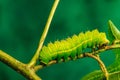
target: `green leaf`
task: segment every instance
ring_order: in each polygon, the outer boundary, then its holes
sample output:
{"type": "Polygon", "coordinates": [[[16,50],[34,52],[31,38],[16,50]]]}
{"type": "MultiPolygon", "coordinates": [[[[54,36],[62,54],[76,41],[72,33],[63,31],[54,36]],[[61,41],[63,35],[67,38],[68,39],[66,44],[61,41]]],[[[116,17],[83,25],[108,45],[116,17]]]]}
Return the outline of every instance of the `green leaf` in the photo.
{"type": "Polygon", "coordinates": [[[120,71],[116,71],[116,72],[110,74],[109,79],[110,80],[120,80],[120,71]]]}
{"type": "Polygon", "coordinates": [[[110,35],[110,37],[113,39],[115,38],[115,39],[120,39],[120,31],[117,29],[117,27],[113,24],[113,22],[110,20],[108,21],[109,27],[108,31],[109,31],[109,35],[110,35]],[[113,37],[115,37],[113,38],[113,37]],[[111,36],[112,36],[112,37],[111,36]]]}
{"type": "Polygon", "coordinates": [[[81,80],[103,80],[104,76],[101,71],[102,70],[98,70],[94,71],[83,77],[81,80]]]}
{"type": "MultiPolygon", "coordinates": [[[[106,80],[104,76],[100,70],[95,71],[94,73],[90,73],[90,74],[83,78],[81,79],[84,80],[106,80]]],[[[116,71],[114,72],[109,74],[109,80],[120,80],[120,71],[116,71]]]]}
{"type": "MultiPolygon", "coordinates": [[[[109,26],[108,33],[109,31],[109,37],[111,41],[116,40],[114,39],[119,40],[120,40],[120,32],[117,28],[110,19],[108,22],[109,26]]],[[[115,62],[118,62],[120,60],[120,56],[119,52],[120,54],[120,49],[114,49],[115,55],[116,55],[116,59],[115,62]]]]}

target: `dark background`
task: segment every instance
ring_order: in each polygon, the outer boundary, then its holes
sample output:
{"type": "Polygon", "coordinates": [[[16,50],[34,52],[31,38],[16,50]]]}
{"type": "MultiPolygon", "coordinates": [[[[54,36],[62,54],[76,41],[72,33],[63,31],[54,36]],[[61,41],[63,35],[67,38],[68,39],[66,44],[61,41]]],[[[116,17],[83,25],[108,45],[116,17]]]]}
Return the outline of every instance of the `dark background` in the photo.
{"type": "MultiPolygon", "coordinates": [[[[30,59],[31,59],[37,47],[38,43],[46,22],[48,16],[52,5],[54,1],[55,0],[0,0],[0,49],[6,52],[10,55],[14,57],[23,62],[28,63],[30,59]]],[[[44,44],[58,40],[64,39],[75,34],[79,34],[79,32],[83,31],[92,30],[97,28],[100,31],[106,32],[107,34],[108,24],[108,20],[110,19],[115,23],[117,27],[119,27],[120,21],[120,0],[61,0],[59,4],[55,14],[48,34],[44,44]]],[[[99,69],[99,66],[95,60],[88,58],[83,58],[85,59],[81,59],[74,61],[70,61],[66,63],[62,63],[53,65],[49,67],[47,67],[39,71],[38,70],[38,75],[42,77],[43,79],[44,80],[79,80],[84,76],[90,72],[95,71],[93,70],[99,69]]],[[[0,80],[25,80],[25,78],[1,62],[0,63],[0,80]]],[[[110,64],[114,61],[114,55],[111,50],[106,52],[102,54],[101,55],[102,59],[105,63],[107,67],[110,64]]]]}

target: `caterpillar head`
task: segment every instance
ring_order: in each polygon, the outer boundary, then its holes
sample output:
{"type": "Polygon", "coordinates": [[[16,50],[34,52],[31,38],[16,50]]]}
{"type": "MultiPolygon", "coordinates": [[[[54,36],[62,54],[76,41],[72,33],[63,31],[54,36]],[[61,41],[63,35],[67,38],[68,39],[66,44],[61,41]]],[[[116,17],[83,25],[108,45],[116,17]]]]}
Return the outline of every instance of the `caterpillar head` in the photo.
{"type": "Polygon", "coordinates": [[[100,47],[103,47],[109,44],[111,42],[106,38],[106,34],[105,33],[101,33],[100,35],[102,43],[99,44],[100,47]]]}

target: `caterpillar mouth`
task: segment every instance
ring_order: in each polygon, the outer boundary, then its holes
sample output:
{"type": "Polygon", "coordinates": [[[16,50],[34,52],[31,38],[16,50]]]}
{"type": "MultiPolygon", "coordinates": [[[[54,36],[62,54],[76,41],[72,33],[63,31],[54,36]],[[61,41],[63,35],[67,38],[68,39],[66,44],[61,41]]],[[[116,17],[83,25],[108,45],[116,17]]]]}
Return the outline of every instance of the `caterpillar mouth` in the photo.
{"type": "Polygon", "coordinates": [[[109,41],[104,43],[100,45],[99,45],[98,49],[106,48],[104,47],[107,46],[109,43],[109,41]]]}

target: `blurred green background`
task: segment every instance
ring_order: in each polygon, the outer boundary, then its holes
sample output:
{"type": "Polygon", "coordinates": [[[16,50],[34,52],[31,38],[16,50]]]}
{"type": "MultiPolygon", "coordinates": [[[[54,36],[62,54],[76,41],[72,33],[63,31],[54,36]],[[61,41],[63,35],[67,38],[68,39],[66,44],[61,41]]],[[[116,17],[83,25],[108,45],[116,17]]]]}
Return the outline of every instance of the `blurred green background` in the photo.
{"type": "MultiPolygon", "coordinates": [[[[0,49],[6,52],[10,55],[14,57],[23,62],[27,63],[32,57],[37,47],[39,41],[40,35],[41,35],[45,25],[48,16],[52,5],[54,1],[55,0],[0,0],[0,49]]],[[[108,24],[107,23],[110,18],[116,25],[120,30],[119,21],[120,23],[120,0],[61,0],[59,4],[55,14],[48,34],[46,40],[44,44],[46,44],[51,41],[52,42],[56,40],[59,40],[67,38],[68,36],[72,36],[74,34],[79,34],[79,32],[84,31],[95,29],[97,28],[99,31],[103,31],[107,33],[108,24]]],[[[85,59],[81,59],[74,61],[70,61],[66,63],[62,63],[53,65],[49,67],[47,67],[39,71],[38,70],[38,75],[42,77],[43,79],[44,80],[79,80],[84,76],[89,73],[95,70],[99,69],[99,66],[95,60],[88,58],[83,58],[85,59]]],[[[25,80],[25,78],[1,62],[0,63],[0,80],[25,80]]],[[[103,54],[101,54],[102,60],[105,62],[106,66],[110,65],[114,60],[114,55],[112,51],[108,51],[103,54]]]]}

